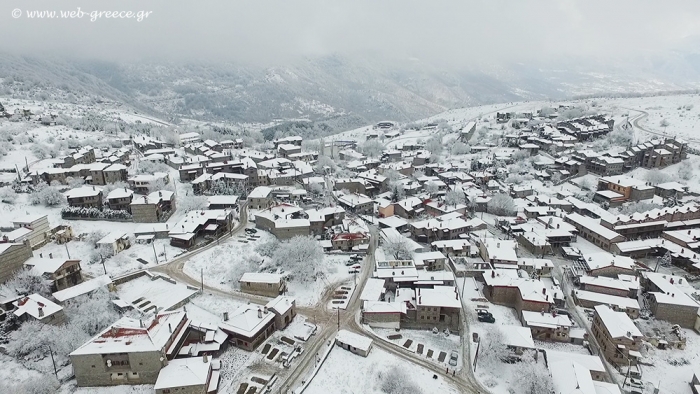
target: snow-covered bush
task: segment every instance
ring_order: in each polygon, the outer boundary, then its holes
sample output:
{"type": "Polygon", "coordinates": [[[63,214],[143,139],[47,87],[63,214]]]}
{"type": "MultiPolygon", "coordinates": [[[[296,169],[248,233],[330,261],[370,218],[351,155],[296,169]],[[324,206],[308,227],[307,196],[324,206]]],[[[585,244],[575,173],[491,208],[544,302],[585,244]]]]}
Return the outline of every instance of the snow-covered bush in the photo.
{"type": "Polygon", "coordinates": [[[136,174],[153,174],[157,172],[162,172],[169,173],[171,169],[169,166],[163,163],[146,160],[140,161],[137,165],[133,166],[133,172],[136,174]]]}
{"type": "Polygon", "coordinates": [[[628,215],[638,212],[645,212],[653,209],[664,208],[660,205],[645,201],[639,201],[630,203],[624,205],[619,208],[619,211],[621,214],[628,215]]]}
{"type": "Polygon", "coordinates": [[[40,275],[35,273],[30,269],[21,269],[14,274],[10,279],[0,286],[0,295],[6,298],[11,298],[20,295],[28,295],[36,293],[47,297],[51,295],[50,287],[45,279],[40,275]]]}
{"type": "Polygon", "coordinates": [[[449,206],[455,206],[459,204],[464,204],[465,200],[465,195],[463,191],[459,189],[455,189],[448,192],[445,196],[445,204],[449,206]]]}
{"type": "Polygon", "coordinates": [[[405,370],[396,366],[392,366],[386,371],[377,373],[378,377],[380,391],[386,394],[420,394],[423,392],[419,386],[415,383],[405,370]]]}
{"type": "Polygon", "coordinates": [[[107,233],[101,230],[97,230],[88,234],[84,239],[85,242],[92,246],[92,248],[96,248],[97,246],[97,242],[99,241],[107,235],[107,233]]]}
{"type": "Polygon", "coordinates": [[[425,149],[432,153],[434,155],[440,155],[442,152],[443,148],[442,139],[442,135],[438,134],[430,138],[427,142],[425,146],[425,149]]]}
{"type": "Polygon", "coordinates": [[[515,378],[511,388],[514,390],[515,394],[547,394],[555,392],[552,379],[548,369],[545,365],[544,361],[538,362],[531,353],[523,355],[516,371],[515,378]]]}
{"type": "Polygon", "coordinates": [[[450,150],[453,156],[454,155],[462,155],[470,153],[471,149],[472,148],[468,145],[462,142],[457,141],[453,144],[450,150]]]}
{"type": "Polygon", "coordinates": [[[385,148],[383,144],[379,140],[375,139],[371,139],[362,143],[358,148],[360,152],[369,157],[374,158],[380,156],[382,152],[385,148]]]}
{"type": "Polygon", "coordinates": [[[28,379],[23,382],[15,384],[5,383],[6,382],[0,383],[0,392],[4,393],[23,394],[43,394],[56,392],[60,386],[59,381],[51,374],[47,374],[37,379],[28,379]]]}
{"type": "Polygon", "coordinates": [[[0,201],[1,201],[8,204],[12,204],[16,201],[17,195],[15,191],[10,187],[2,187],[4,188],[0,188],[0,201]]]}
{"type": "Polygon", "coordinates": [[[118,319],[119,315],[112,302],[112,297],[107,288],[103,287],[89,294],[83,295],[70,300],[65,307],[64,313],[70,318],[69,323],[76,328],[82,330],[90,336],[96,335],[118,319]]]}
{"type": "Polygon", "coordinates": [[[42,182],[34,187],[34,191],[30,194],[29,198],[29,202],[33,205],[42,205],[50,207],[54,206],[58,206],[64,202],[65,198],[61,192],[54,186],[49,186],[42,182]]]}
{"type": "Polygon", "coordinates": [[[382,247],[386,255],[391,257],[397,260],[411,260],[413,257],[413,251],[410,245],[409,240],[402,236],[400,237],[396,237],[390,238],[385,240],[382,247]]]}
{"type": "Polygon", "coordinates": [[[65,217],[74,217],[98,219],[113,220],[123,220],[127,221],[133,219],[133,216],[128,211],[122,210],[112,210],[108,208],[101,210],[96,208],[74,207],[62,207],[61,214],[65,217]]]}
{"type": "Polygon", "coordinates": [[[319,243],[311,236],[297,236],[280,243],[272,257],[272,264],[276,267],[282,269],[289,279],[299,282],[315,281],[319,274],[321,273],[324,256],[323,250],[319,243]]]}
{"type": "Polygon", "coordinates": [[[657,169],[654,169],[647,172],[644,179],[652,185],[656,185],[668,182],[670,182],[672,179],[670,175],[664,173],[657,169]]]}
{"type": "Polygon", "coordinates": [[[495,215],[504,216],[513,215],[516,213],[516,209],[514,201],[509,195],[500,193],[493,196],[487,203],[487,212],[495,215]]]}
{"type": "Polygon", "coordinates": [[[268,237],[266,240],[258,242],[255,247],[255,251],[262,256],[268,257],[272,257],[279,246],[279,240],[275,237],[268,237]]]}
{"type": "Polygon", "coordinates": [[[509,355],[509,352],[506,347],[505,343],[505,339],[500,329],[493,329],[481,337],[480,342],[478,358],[478,363],[481,369],[485,369],[495,371],[499,370],[503,359],[509,355]]]}
{"type": "Polygon", "coordinates": [[[424,187],[425,191],[431,195],[434,195],[438,193],[439,191],[439,185],[436,183],[432,181],[430,181],[426,183],[424,187]]]}
{"type": "Polygon", "coordinates": [[[203,196],[197,196],[193,194],[190,194],[180,198],[177,205],[178,209],[184,212],[189,212],[195,210],[200,210],[205,208],[207,204],[207,197],[203,196]]]}
{"type": "Polygon", "coordinates": [[[684,160],[679,163],[678,175],[680,179],[686,180],[690,180],[693,176],[693,170],[692,166],[688,160],[684,160]]]}

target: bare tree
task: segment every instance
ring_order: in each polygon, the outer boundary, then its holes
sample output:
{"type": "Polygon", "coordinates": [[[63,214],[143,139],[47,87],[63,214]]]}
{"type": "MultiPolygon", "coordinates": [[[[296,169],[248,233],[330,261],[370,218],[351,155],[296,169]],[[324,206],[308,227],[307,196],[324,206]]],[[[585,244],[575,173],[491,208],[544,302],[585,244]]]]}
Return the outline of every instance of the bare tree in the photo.
{"type": "Polygon", "coordinates": [[[384,241],[383,245],[383,249],[387,255],[391,256],[397,260],[411,260],[413,257],[413,251],[410,246],[410,242],[403,235],[398,237],[392,237],[384,241]]]}
{"type": "Polygon", "coordinates": [[[644,179],[653,185],[657,185],[663,183],[669,182],[672,180],[671,176],[662,172],[658,169],[654,169],[647,172],[644,179]]]}

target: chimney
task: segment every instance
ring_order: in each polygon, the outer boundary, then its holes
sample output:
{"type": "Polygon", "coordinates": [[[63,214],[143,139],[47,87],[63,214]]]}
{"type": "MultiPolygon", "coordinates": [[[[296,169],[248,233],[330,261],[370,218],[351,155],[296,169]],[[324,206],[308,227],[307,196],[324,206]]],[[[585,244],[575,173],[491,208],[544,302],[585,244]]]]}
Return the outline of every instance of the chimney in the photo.
{"type": "Polygon", "coordinates": [[[544,288],[543,287],[542,292],[543,295],[546,294],[546,288],[544,288]]]}
{"type": "Polygon", "coordinates": [[[228,313],[229,312],[224,312],[223,315],[223,319],[224,321],[228,321],[229,316],[228,313]]]}
{"type": "Polygon", "coordinates": [[[264,314],[268,314],[268,308],[266,305],[264,308],[264,314]]]}
{"type": "Polygon", "coordinates": [[[43,258],[43,253],[40,253],[40,258],[43,258]]]}
{"type": "Polygon", "coordinates": [[[38,317],[40,318],[44,317],[44,314],[43,307],[40,306],[38,309],[38,317]]]}
{"type": "Polygon", "coordinates": [[[206,354],[204,354],[202,358],[203,363],[207,364],[206,363],[208,362],[208,358],[206,354]]]}
{"type": "Polygon", "coordinates": [[[675,293],[674,293],[670,296],[675,297],[675,293]]]}
{"type": "Polygon", "coordinates": [[[170,333],[172,333],[172,327],[170,323],[168,324],[169,332],[170,333]]]}
{"type": "Polygon", "coordinates": [[[262,319],[262,311],[259,307],[257,311],[258,313],[258,318],[262,319]]]}
{"type": "Polygon", "coordinates": [[[541,315],[544,316],[545,312],[543,308],[541,311],[541,315]]]}
{"type": "Polygon", "coordinates": [[[143,320],[141,319],[139,319],[139,322],[140,328],[144,328],[143,320]]]}
{"type": "Polygon", "coordinates": [[[500,243],[501,242],[497,243],[497,248],[500,248],[500,243]]]}
{"type": "Polygon", "coordinates": [[[491,273],[491,277],[494,278],[495,278],[495,271],[492,270],[491,273]]]}
{"type": "Polygon", "coordinates": [[[419,297],[419,304],[422,304],[422,297],[419,297]]]}
{"type": "Polygon", "coordinates": [[[49,258],[52,259],[52,253],[49,253],[49,258]]]}

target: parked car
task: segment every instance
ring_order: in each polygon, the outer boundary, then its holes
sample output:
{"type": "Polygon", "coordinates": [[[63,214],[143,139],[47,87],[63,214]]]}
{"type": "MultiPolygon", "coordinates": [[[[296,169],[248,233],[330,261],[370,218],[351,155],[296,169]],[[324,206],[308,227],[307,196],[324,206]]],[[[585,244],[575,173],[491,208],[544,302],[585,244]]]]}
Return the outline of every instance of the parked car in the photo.
{"type": "Polygon", "coordinates": [[[358,264],[354,265],[351,268],[358,270],[362,269],[360,268],[362,267],[358,264]]]}
{"type": "Polygon", "coordinates": [[[495,323],[495,319],[491,313],[489,313],[482,315],[478,316],[478,319],[480,322],[495,323]]]}
{"type": "Polygon", "coordinates": [[[352,260],[349,260],[345,262],[346,267],[347,266],[351,266],[356,264],[356,262],[352,260]]]}
{"type": "Polygon", "coordinates": [[[347,272],[350,274],[355,274],[359,273],[359,270],[352,268],[347,272]]]}
{"type": "Polygon", "coordinates": [[[362,257],[361,256],[357,254],[354,254],[350,256],[350,259],[353,260],[358,261],[362,259],[362,257]]]}
{"type": "Polygon", "coordinates": [[[253,228],[246,228],[244,231],[249,234],[253,234],[257,233],[257,230],[253,228]]]}
{"type": "Polygon", "coordinates": [[[489,310],[484,309],[476,309],[477,315],[480,316],[491,314],[487,311],[489,310]]]}
{"type": "Polygon", "coordinates": [[[450,353],[449,365],[453,366],[457,366],[458,358],[458,353],[456,350],[452,350],[451,355],[450,353]]]}

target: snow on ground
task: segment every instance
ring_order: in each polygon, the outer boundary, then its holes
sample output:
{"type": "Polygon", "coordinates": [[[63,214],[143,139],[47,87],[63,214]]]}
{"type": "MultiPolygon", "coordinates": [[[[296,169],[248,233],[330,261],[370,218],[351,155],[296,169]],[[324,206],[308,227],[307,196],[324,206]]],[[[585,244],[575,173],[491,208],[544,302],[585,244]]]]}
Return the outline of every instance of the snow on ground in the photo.
{"type": "Polygon", "coordinates": [[[14,358],[1,354],[0,355],[0,365],[3,365],[0,369],[0,381],[7,385],[11,386],[23,383],[32,379],[42,378],[42,374],[34,370],[29,369],[17,362],[14,358]]]}
{"type": "Polygon", "coordinates": [[[184,306],[187,310],[188,317],[199,321],[216,323],[222,320],[224,311],[230,314],[246,304],[229,298],[226,298],[205,292],[191,299],[189,303],[184,306]]]}
{"type": "MultiPolygon", "coordinates": [[[[256,245],[267,242],[272,235],[264,231],[258,231],[259,239],[255,240],[246,239],[248,243],[240,242],[241,238],[232,238],[226,240],[219,245],[193,257],[184,265],[184,271],[188,276],[199,277],[202,269],[204,272],[204,281],[206,285],[219,289],[228,291],[238,289],[238,285],[234,277],[238,278],[243,272],[255,272],[256,268],[265,257],[261,256],[255,249],[256,245]]],[[[344,263],[348,257],[343,255],[326,255],[325,264],[325,276],[312,283],[289,282],[287,295],[294,297],[298,306],[308,306],[316,304],[319,300],[325,288],[330,285],[342,283],[353,279],[344,263]]]]}
{"type": "Polygon", "coordinates": [[[62,386],[59,392],[61,394],[152,394],[154,391],[153,385],[123,385],[107,387],[76,387],[74,379],[62,386]]]}
{"type": "Polygon", "coordinates": [[[395,393],[437,393],[446,394],[460,392],[456,388],[448,384],[442,379],[433,379],[433,373],[378,348],[374,346],[366,358],[354,354],[336,346],[326,360],[318,373],[306,390],[305,394],[377,394],[390,392],[395,393]]]}
{"type": "MultiPolygon", "coordinates": [[[[423,345],[420,355],[426,357],[429,350],[433,350],[431,358],[436,363],[440,353],[444,352],[447,356],[442,364],[447,367],[451,351],[456,350],[461,354],[460,348],[461,344],[459,333],[453,333],[447,336],[441,331],[435,333],[431,330],[414,330],[404,329],[397,331],[393,329],[388,329],[372,328],[373,332],[398,346],[403,347],[413,352],[418,354],[418,345],[423,345]],[[402,335],[400,339],[388,339],[389,336],[398,334],[402,335]],[[404,346],[407,340],[413,341],[408,348],[404,346]]],[[[457,369],[461,369],[462,361],[460,356],[458,363],[457,369]]]]}

